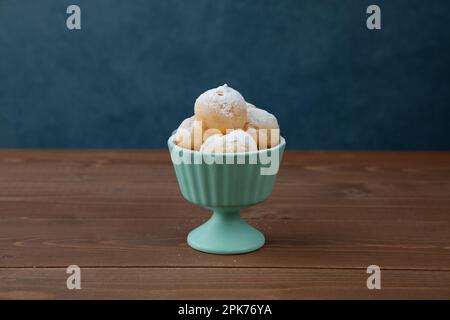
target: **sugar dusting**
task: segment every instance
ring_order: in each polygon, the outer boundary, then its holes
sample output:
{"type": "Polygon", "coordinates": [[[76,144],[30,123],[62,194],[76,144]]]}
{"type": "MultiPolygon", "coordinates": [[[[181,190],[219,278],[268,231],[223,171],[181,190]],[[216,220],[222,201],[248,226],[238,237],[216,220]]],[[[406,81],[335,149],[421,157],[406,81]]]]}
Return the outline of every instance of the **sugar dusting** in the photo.
{"type": "Polygon", "coordinates": [[[236,90],[230,87],[226,84],[218,87],[207,91],[200,95],[196,100],[212,109],[216,112],[218,112],[227,117],[233,117],[234,115],[233,109],[237,107],[240,108],[246,108],[246,104],[244,99],[242,95],[236,90]]]}
{"type": "Polygon", "coordinates": [[[244,131],[240,129],[233,131],[226,135],[222,136],[218,135],[214,135],[208,138],[203,144],[200,149],[200,151],[208,153],[231,153],[242,152],[257,151],[257,145],[255,141],[251,135],[244,131]]]}
{"type": "Polygon", "coordinates": [[[248,114],[247,112],[248,120],[248,124],[252,127],[258,129],[262,128],[269,129],[274,129],[278,128],[278,123],[276,117],[272,114],[262,109],[256,108],[248,108],[248,114]]]}

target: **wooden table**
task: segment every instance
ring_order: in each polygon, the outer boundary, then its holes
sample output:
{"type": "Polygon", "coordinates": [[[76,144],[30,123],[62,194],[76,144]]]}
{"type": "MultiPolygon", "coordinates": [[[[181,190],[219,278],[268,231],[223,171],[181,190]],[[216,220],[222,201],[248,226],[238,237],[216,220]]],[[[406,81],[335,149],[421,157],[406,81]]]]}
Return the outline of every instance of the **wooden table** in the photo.
{"type": "Polygon", "coordinates": [[[0,151],[0,298],[77,298],[247,299],[360,298],[367,299],[390,298],[450,298],[450,153],[346,152],[287,152],[273,193],[268,201],[243,211],[244,216],[266,234],[267,244],[259,251],[243,255],[222,256],[200,253],[189,248],[185,241],[188,231],[209,217],[209,212],[185,201],[180,194],[167,151],[6,151],[0,151]],[[81,290],[67,290],[66,285],[66,267],[78,264],[81,268],[81,290]],[[378,265],[381,269],[381,290],[368,290],[366,285],[368,265],[378,265]]]}

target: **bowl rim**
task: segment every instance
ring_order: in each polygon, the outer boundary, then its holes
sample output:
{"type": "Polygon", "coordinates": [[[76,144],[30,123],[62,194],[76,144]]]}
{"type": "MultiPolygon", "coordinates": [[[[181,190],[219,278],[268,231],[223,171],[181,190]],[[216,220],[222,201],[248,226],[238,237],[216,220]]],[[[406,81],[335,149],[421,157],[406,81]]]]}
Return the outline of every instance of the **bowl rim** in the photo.
{"type": "Polygon", "coordinates": [[[210,153],[193,150],[184,148],[177,145],[172,141],[174,139],[175,135],[176,134],[174,134],[169,137],[168,141],[169,148],[173,148],[182,150],[183,152],[187,152],[196,155],[206,155],[223,156],[254,155],[255,155],[270,151],[271,152],[278,150],[285,147],[286,143],[286,140],[280,134],[280,143],[272,148],[259,150],[255,151],[246,152],[226,153],[210,153]]]}

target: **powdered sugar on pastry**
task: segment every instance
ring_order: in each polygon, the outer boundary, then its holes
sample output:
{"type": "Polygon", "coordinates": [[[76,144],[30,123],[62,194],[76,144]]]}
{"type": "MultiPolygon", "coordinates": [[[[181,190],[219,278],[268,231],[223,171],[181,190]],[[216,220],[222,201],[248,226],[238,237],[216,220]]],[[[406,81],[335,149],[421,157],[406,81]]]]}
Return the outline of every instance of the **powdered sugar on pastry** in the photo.
{"type": "Polygon", "coordinates": [[[270,113],[265,110],[254,107],[255,108],[249,108],[248,111],[248,125],[254,128],[259,129],[274,129],[279,128],[277,120],[274,115],[270,113]]]}
{"type": "Polygon", "coordinates": [[[228,134],[223,137],[225,144],[225,153],[234,152],[240,152],[257,151],[257,145],[254,139],[249,134],[244,131],[239,129],[240,130],[235,130],[228,134]]]}
{"type": "Polygon", "coordinates": [[[247,121],[247,105],[241,94],[237,91],[225,84],[225,85],[206,91],[197,98],[194,108],[196,117],[204,122],[206,128],[215,128],[225,133],[227,129],[234,129],[243,128],[243,127],[247,121]]]}
{"type": "MultiPolygon", "coordinates": [[[[222,134],[213,134],[213,135],[207,138],[204,142],[200,148],[200,151],[203,152],[210,153],[215,152],[215,148],[218,146],[222,145],[221,144],[220,142],[216,143],[217,141],[221,141],[222,134]]],[[[217,150],[216,152],[220,152],[220,150],[217,150]]]]}
{"type": "Polygon", "coordinates": [[[242,152],[257,151],[257,145],[251,135],[242,130],[238,129],[231,132],[223,136],[217,135],[212,136],[206,140],[200,149],[200,151],[206,152],[225,153],[233,153],[242,152]]]}
{"type": "Polygon", "coordinates": [[[246,125],[246,130],[254,139],[257,143],[259,149],[264,149],[268,148],[275,146],[279,143],[279,128],[277,120],[274,115],[264,110],[254,107],[256,108],[248,108],[248,121],[246,125]]]}
{"type": "Polygon", "coordinates": [[[178,146],[189,149],[194,150],[199,150],[202,143],[202,135],[203,133],[202,122],[196,119],[194,115],[191,117],[186,119],[181,123],[179,127],[176,131],[174,141],[178,146]]]}

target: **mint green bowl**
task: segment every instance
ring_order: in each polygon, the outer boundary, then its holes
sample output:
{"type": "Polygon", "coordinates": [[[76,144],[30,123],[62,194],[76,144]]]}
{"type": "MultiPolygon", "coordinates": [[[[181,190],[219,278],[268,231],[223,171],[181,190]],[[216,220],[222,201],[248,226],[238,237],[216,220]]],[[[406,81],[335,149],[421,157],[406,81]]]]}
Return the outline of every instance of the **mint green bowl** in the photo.
{"type": "Polygon", "coordinates": [[[264,201],[271,193],[274,185],[285,146],[285,140],[281,137],[281,143],[274,148],[252,152],[229,154],[207,154],[182,148],[174,144],[172,136],[168,141],[168,145],[181,193],[188,201],[213,211],[211,218],[206,222],[189,233],[187,240],[188,244],[193,248],[200,251],[217,254],[239,254],[253,251],[258,249],[264,245],[265,239],[263,234],[243,220],[240,215],[240,209],[264,201]],[[270,163],[268,159],[272,159],[270,163]]]}

